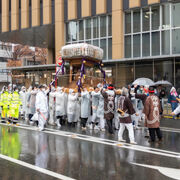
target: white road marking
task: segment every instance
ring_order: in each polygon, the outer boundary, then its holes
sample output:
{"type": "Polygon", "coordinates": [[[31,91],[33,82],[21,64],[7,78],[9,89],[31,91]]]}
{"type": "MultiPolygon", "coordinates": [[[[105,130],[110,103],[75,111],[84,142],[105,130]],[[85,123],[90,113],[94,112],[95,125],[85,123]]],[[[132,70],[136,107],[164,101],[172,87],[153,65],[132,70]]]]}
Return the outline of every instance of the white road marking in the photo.
{"type": "Polygon", "coordinates": [[[168,177],[173,179],[180,180],[180,169],[170,168],[157,166],[142,164],[135,163],[131,163],[131,164],[139,166],[148,168],[157,170],[162,174],[168,177]]]}
{"type": "MultiPolygon", "coordinates": [[[[155,148],[147,147],[139,145],[134,145],[127,143],[122,143],[120,142],[107,139],[104,139],[96,137],[75,133],[64,131],[57,130],[45,128],[46,129],[42,132],[45,133],[50,134],[67,137],[80,140],[96,143],[103,144],[107,145],[114,146],[126,149],[129,149],[142,152],[154,154],[169,157],[176,158],[180,158],[180,153],[175,152],[171,151],[163,150],[155,148]]],[[[37,131],[37,127],[25,125],[26,126],[17,126],[17,128],[29,130],[37,131]]],[[[2,125],[9,126],[13,126],[11,125],[0,123],[2,125]]]]}
{"type": "Polygon", "coordinates": [[[171,132],[180,133],[180,129],[174,128],[161,127],[159,128],[163,131],[171,132]]]}
{"type": "Polygon", "coordinates": [[[39,172],[45,174],[49,176],[51,176],[55,178],[57,178],[63,180],[75,180],[75,179],[62,175],[58,173],[56,173],[52,171],[45,169],[39,167],[25,162],[20,160],[15,159],[4,155],[0,154],[0,158],[6,160],[17,164],[28,168],[39,172]]]}

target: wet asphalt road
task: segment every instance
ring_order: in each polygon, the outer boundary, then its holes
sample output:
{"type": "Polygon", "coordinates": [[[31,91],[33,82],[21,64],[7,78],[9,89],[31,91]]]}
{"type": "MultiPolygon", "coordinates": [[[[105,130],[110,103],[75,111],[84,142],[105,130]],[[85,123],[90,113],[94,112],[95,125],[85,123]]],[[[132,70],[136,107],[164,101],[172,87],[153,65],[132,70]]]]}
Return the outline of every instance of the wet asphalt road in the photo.
{"type": "MultiPolygon", "coordinates": [[[[2,154],[38,167],[52,171],[74,179],[87,180],[145,180],[165,180],[172,179],[156,169],[152,168],[143,167],[133,164],[134,163],[149,165],[156,167],[174,168],[175,170],[174,177],[176,177],[175,173],[180,171],[180,158],[171,157],[164,155],[167,153],[162,153],[162,155],[149,153],[150,152],[139,151],[129,148],[122,148],[117,146],[109,145],[97,142],[86,141],[85,137],[81,139],[69,137],[53,134],[48,133],[48,131],[40,132],[24,128],[6,126],[1,124],[0,127],[0,154],[2,154]]],[[[5,180],[18,179],[31,180],[46,180],[57,179],[50,175],[48,175],[0,158],[0,179],[5,180]]],[[[144,129],[140,130],[136,130],[135,133],[136,140],[141,147],[150,147],[158,149],[170,151],[180,153],[180,129],[175,132],[163,131],[163,144],[154,143],[153,145],[148,143],[146,138],[144,138],[144,129]]],[[[75,129],[66,127],[62,127],[61,130],[65,131],[78,133],[109,140],[117,140],[117,131],[114,136],[110,135],[106,132],[96,132],[87,130],[87,132],[82,132],[79,127],[75,129]]],[[[172,123],[176,128],[180,127],[180,121],[169,120],[165,120],[161,123],[163,127],[169,127],[173,128],[172,123]]],[[[124,138],[128,140],[126,131],[124,138]]]]}

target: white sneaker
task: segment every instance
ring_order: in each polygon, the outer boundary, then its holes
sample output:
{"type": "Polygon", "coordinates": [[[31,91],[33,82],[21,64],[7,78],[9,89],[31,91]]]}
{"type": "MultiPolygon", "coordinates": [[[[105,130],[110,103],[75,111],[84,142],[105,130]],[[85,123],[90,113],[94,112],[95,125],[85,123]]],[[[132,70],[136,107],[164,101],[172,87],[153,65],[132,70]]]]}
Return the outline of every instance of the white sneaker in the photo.
{"type": "Polygon", "coordinates": [[[93,128],[93,124],[90,124],[89,127],[90,130],[94,129],[93,128]]]}
{"type": "Polygon", "coordinates": [[[133,141],[129,143],[135,145],[138,143],[134,141],[133,141]]]}
{"type": "Polygon", "coordinates": [[[60,127],[61,127],[61,123],[60,125],[59,121],[60,120],[56,121],[57,126],[60,127]]]}
{"type": "Polygon", "coordinates": [[[103,132],[105,132],[105,129],[103,128],[100,130],[103,132]]]}
{"type": "Polygon", "coordinates": [[[95,125],[94,130],[99,130],[99,127],[95,125]]]}
{"type": "Polygon", "coordinates": [[[122,139],[118,139],[118,141],[122,142],[126,142],[126,140],[122,139]]]}
{"type": "Polygon", "coordinates": [[[34,125],[34,121],[31,121],[29,122],[32,127],[34,125]]]}
{"type": "Polygon", "coordinates": [[[82,127],[82,131],[85,131],[86,129],[86,127],[82,127]]]}

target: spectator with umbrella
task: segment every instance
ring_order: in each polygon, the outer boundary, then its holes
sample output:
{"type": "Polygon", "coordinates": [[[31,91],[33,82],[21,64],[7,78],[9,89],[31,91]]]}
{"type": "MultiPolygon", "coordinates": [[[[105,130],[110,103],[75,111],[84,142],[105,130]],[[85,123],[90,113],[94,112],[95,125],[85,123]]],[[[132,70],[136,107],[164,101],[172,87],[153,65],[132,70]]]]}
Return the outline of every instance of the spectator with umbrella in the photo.
{"type": "MultiPolygon", "coordinates": [[[[175,88],[176,87],[172,87],[170,91],[170,94],[168,98],[168,103],[171,104],[172,113],[178,106],[178,99],[177,101],[178,96],[177,92],[175,88]]],[[[173,119],[175,119],[175,116],[173,116],[173,119]]]]}

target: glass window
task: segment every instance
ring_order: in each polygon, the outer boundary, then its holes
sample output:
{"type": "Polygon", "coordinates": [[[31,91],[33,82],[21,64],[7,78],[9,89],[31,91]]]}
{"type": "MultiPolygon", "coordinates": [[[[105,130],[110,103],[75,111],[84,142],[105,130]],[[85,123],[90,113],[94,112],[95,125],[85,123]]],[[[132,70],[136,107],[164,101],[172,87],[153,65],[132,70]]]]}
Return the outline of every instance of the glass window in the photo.
{"type": "Polygon", "coordinates": [[[140,11],[136,11],[134,12],[133,13],[133,32],[136,33],[136,32],[140,32],[140,11]]]}
{"type": "Polygon", "coordinates": [[[150,56],[150,34],[148,33],[146,33],[142,35],[142,55],[145,56],[150,56]]]}
{"type": "Polygon", "coordinates": [[[91,39],[91,19],[87,19],[85,20],[86,28],[86,39],[91,39]]]}
{"type": "Polygon", "coordinates": [[[173,27],[180,27],[179,13],[180,11],[180,3],[176,3],[172,5],[172,19],[173,27]]]}
{"type": "Polygon", "coordinates": [[[132,62],[127,62],[129,63],[117,64],[116,79],[116,85],[117,87],[121,87],[126,86],[134,81],[134,63],[132,62]]]}
{"type": "Polygon", "coordinates": [[[98,18],[93,18],[93,38],[98,38],[99,36],[99,23],[98,18]]]}
{"type": "Polygon", "coordinates": [[[145,78],[149,78],[153,80],[153,62],[151,61],[145,60],[147,61],[135,62],[135,79],[145,77],[145,78]]]}
{"type": "Polygon", "coordinates": [[[133,38],[133,56],[136,57],[140,57],[140,35],[134,35],[133,38]]]}
{"type": "Polygon", "coordinates": [[[100,47],[99,46],[99,40],[93,40],[93,45],[100,47]]]}
{"type": "Polygon", "coordinates": [[[91,42],[92,41],[88,40],[84,43],[91,44],[91,42]]]}
{"type": "Polygon", "coordinates": [[[152,35],[152,55],[159,55],[160,53],[160,32],[153,32],[152,35]]]}
{"type": "Polygon", "coordinates": [[[161,39],[162,43],[162,53],[163,55],[167,55],[170,54],[170,31],[162,31],[162,41],[161,39]]]}
{"type": "Polygon", "coordinates": [[[71,40],[70,26],[70,23],[67,23],[66,26],[66,42],[70,42],[71,40]]]}
{"type": "Polygon", "coordinates": [[[180,76],[180,58],[176,58],[175,63],[175,82],[176,84],[175,85],[177,89],[178,94],[180,94],[180,80],[179,82],[180,76]]]}
{"type": "Polygon", "coordinates": [[[156,7],[153,6],[151,10],[152,18],[152,30],[156,30],[159,29],[160,23],[160,13],[159,6],[154,6],[156,7]]]}
{"type": "Polygon", "coordinates": [[[179,54],[180,52],[180,29],[174,29],[176,30],[172,30],[172,53],[175,54],[179,54]]]}
{"type": "Polygon", "coordinates": [[[126,34],[131,33],[131,13],[125,13],[125,32],[126,34]]]}
{"type": "Polygon", "coordinates": [[[112,36],[112,16],[110,14],[108,17],[108,36],[112,36]]]}
{"type": "Polygon", "coordinates": [[[79,40],[84,40],[84,23],[83,22],[85,21],[81,20],[79,22],[79,40]]]}
{"type": "Polygon", "coordinates": [[[108,40],[108,59],[112,59],[112,39],[110,37],[108,40]]]}
{"type": "Polygon", "coordinates": [[[163,4],[162,7],[162,29],[166,29],[170,28],[170,15],[169,4],[163,4]]]}
{"type": "Polygon", "coordinates": [[[143,9],[143,31],[149,31],[150,29],[150,13],[149,9],[143,9]]]}
{"type": "Polygon", "coordinates": [[[106,39],[101,39],[100,42],[100,47],[103,49],[104,53],[104,57],[103,58],[104,60],[107,59],[106,54],[107,50],[106,52],[106,46],[107,48],[106,43],[106,39]]]}
{"type": "Polygon", "coordinates": [[[72,41],[77,41],[77,35],[78,27],[78,23],[74,21],[70,21],[72,22],[69,22],[69,26],[68,29],[69,27],[68,31],[70,31],[70,34],[72,41]]]}
{"type": "Polygon", "coordinates": [[[131,36],[125,36],[125,56],[126,58],[130,58],[131,56],[131,36]]]}
{"type": "Polygon", "coordinates": [[[101,16],[100,19],[100,35],[101,37],[105,37],[106,35],[106,16],[101,16]]]}
{"type": "Polygon", "coordinates": [[[173,61],[169,60],[170,61],[155,61],[154,64],[154,81],[165,80],[169,81],[169,82],[173,83],[173,78],[174,80],[173,75],[174,73],[173,68],[174,70],[173,61]]]}

